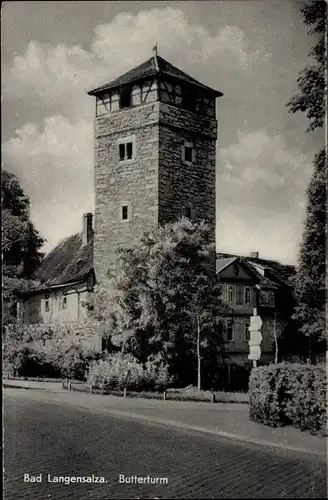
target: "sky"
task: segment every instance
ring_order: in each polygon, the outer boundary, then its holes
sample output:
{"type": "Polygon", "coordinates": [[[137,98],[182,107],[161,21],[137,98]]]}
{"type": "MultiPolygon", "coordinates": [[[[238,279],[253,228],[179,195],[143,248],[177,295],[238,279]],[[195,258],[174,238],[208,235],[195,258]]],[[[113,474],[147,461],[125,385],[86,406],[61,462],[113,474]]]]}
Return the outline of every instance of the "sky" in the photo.
{"type": "Polygon", "coordinates": [[[249,0],[225,1],[142,2],[9,1],[2,4],[2,134],[3,167],[17,176],[31,202],[31,218],[37,229],[47,240],[42,250],[48,252],[65,236],[82,231],[82,214],[94,210],[93,170],[94,166],[93,127],[95,108],[94,98],[87,95],[87,91],[112,79],[147,60],[157,40],[158,54],[203,83],[224,93],[217,101],[218,137],[217,144],[217,251],[246,255],[257,250],[261,257],[296,265],[306,205],[306,190],[311,173],[314,154],[324,145],[323,132],[306,133],[308,122],[303,113],[289,114],[286,104],[297,90],[296,80],[299,71],[311,62],[307,54],[314,41],[303,24],[299,0],[249,0]]]}

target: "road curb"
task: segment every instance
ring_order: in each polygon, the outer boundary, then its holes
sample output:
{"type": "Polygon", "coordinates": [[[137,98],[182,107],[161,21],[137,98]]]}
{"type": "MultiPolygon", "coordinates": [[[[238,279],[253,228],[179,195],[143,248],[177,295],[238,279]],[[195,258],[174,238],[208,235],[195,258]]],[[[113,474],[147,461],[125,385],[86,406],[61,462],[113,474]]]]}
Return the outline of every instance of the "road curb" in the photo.
{"type": "Polygon", "coordinates": [[[249,438],[249,437],[209,428],[187,424],[176,421],[160,419],[147,416],[135,413],[127,412],[120,410],[86,406],[81,404],[73,404],[77,407],[92,411],[97,410],[111,415],[124,417],[136,420],[141,420],[150,423],[173,427],[179,429],[213,435],[219,437],[221,437],[241,442],[289,451],[297,453],[303,453],[321,458],[326,460],[326,453],[315,451],[305,448],[290,446],[254,438],[249,438]]]}
{"type": "Polygon", "coordinates": [[[9,388],[20,389],[41,391],[50,392],[62,392],[65,390],[58,387],[58,389],[57,389],[46,387],[31,387],[23,385],[18,385],[12,384],[5,382],[7,383],[2,383],[2,387],[5,388],[9,388]]]}
{"type": "Polygon", "coordinates": [[[309,454],[326,458],[326,452],[318,452],[304,448],[288,446],[278,443],[248,437],[223,431],[183,423],[175,421],[159,419],[143,415],[116,410],[109,410],[105,409],[106,413],[110,413],[119,416],[142,420],[163,425],[167,425],[181,429],[199,432],[213,435],[247,443],[252,444],[282,449],[284,450],[309,454]]]}
{"type": "MultiPolygon", "coordinates": [[[[119,410],[107,408],[93,407],[88,406],[78,403],[71,403],[65,400],[64,404],[91,411],[99,411],[111,415],[121,417],[147,422],[153,424],[158,424],[188,431],[192,431],[230,439],[236,441],[278,449],[298,453],[302,453],[315,456],[326,460],[326,452],[316,451],[306,448],[290,446],[279,443],[253,438],[246,436],[226,432],[211,428],[188,424],[181,422],[164,419],[155,418],[150,416],[119,410]]],[[[19,388],[37,390],[36,388],[31,388],[24,386],[11,385],[6,383],[2,387],[19,388]]],[[[45,392],[67,392],[64,390],[57,390],[44,389],[40,388],[45,392]]],[[[60,403],[52,400],[55,404],[60,403]]]]}

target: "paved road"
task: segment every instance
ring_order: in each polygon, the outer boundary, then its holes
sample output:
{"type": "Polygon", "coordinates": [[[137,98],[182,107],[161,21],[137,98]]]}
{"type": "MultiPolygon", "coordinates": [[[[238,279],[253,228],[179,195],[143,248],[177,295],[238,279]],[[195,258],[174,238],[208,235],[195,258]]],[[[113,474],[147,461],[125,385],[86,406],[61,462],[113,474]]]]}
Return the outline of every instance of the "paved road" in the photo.
{"type": "Polygon", "coordinates": [[[69,405],[40,401],[36,404],[35,393],[31,396],[29,391],[14,389],[5,389],[5,500],[109,499],[158,498],[215,498],[326,497],[326,467],[322,460],[312,456],[297,456],[291,452],[273,451],[263,447],[243,444],[207,435],[198,435],[188,432],[115,417],[101,412],[75,408],[69,405]],[[68,484],[48,482],[48,473],[52,482],[55,476],[91,476],[93,472],[96,476],[105,478],[106,483],[68,484]],[[119,484],[119,473],[125,476],[168,478],[168,484],[119,484]],[[24,474],[37,475],[42,474],[42,483],[24,483],[24,474]]]}

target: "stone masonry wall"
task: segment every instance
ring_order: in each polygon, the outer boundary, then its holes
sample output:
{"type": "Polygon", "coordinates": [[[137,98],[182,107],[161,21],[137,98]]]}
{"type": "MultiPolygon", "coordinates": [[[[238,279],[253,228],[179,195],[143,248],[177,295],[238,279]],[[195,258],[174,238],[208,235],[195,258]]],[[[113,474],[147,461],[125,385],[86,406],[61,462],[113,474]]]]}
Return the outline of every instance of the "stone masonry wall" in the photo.
{"type": "Polygon", "coordinates": [[[192,206],[195,220],[204,220],[213,228],[213,239],[215,243],[215,221],[216,203],[215,184],[216,162],[216,121],[210,118],[196,115],[187,110],[179,109],[169,105],[160,103],[159,154],[159,223],[163,223],[175,220],[185,214],[185,209],[187,205],[192,206]],[[185,163],[183,155],[184,143],[192,143],[195,156],[192,164],[185,163]]]}
{"type": "Polygon", "coordinates": [[[96,277],[98,282],[105,278],[108,269],[115,258],[115,252],[118,247],[131,245],[142,232],[156,226],[158,222],[158,130],[159,102],[132,108],[98,118],[95,123],[95,190],[96,196],[94,250],[94,258],[96,277]],[[119,161],[118,147],[118,140],[135,135],[135,147],[136,155],[135,159],[124,161],[119,161]],[[132,212],[132,218],[128,221],[122,221],[120,212],[122,204],[127,204],[132,212]]]}
{"type": "Polygon", "coordinates": [[[32,348],[37,349],[41,349],[45,346],[51,344],[78,344],[82,345],[86,348],[96,349],[99,353],[101,351],[102,341],[101,329],[99,323],[89,321],[91,322],[79,323],[73,323],[67,324],[61,323],[53,324],[55,323],[47,324],[43,323],[37,324],[22,324],[23,340],[27,344],[32,348]]]}
{"type": "Polygon", "coordinates": [[[192,206],[196,220],[204,219],[213,228],[213,242],[215,242],[215,170],[217,122],[212,118],[195,114],[189,111],[162,103],[157,103],[131,108],[96,118],[95,125],[95,191],[96,195],[94,249],[94,261],[97,282],[104,280],[108,270],[115,261],[115,253],[118,248],[132,245],[144,232],[164,223],[176,220],[185,214],[184,210],[186,206],[192,206]],[[136,156],[132,160],[119,161],[119,142],[127,137],[134,141],[136,156]],[[194,164],[189,165],[183,161],[182,149],[185,142],[192,142],[196,155],[194,164]],[[121,220],[121,205],[128,205],[132,219],[125,221],[121,220]]]}

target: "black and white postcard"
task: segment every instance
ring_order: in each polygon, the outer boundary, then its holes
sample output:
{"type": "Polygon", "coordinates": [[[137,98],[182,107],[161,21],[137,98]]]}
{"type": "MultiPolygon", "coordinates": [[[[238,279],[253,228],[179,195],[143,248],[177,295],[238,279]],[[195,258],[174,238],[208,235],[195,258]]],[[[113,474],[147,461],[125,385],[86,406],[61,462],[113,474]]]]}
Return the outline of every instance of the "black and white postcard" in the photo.
{"type": "Polygon", "coordinates": [[[121,1],[8,1],[2,2],[2,158],[1,186],[2,240],[2,359],[4,410],[4,496],[5,500],[260,498],[324,498],[327,494],[326,442],[327,430],[325,233],[327,178],[327,2],[323,0],[121,1]]]}

